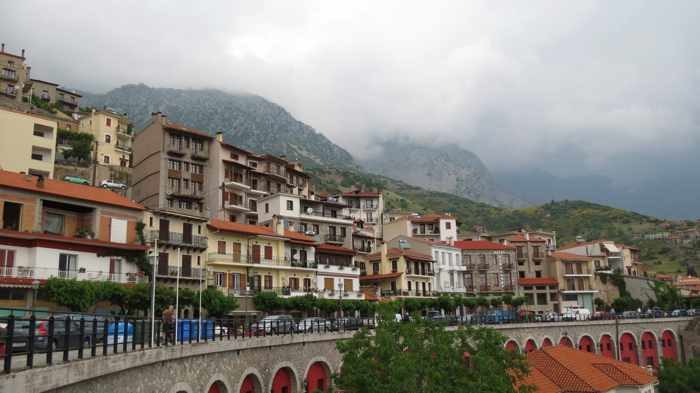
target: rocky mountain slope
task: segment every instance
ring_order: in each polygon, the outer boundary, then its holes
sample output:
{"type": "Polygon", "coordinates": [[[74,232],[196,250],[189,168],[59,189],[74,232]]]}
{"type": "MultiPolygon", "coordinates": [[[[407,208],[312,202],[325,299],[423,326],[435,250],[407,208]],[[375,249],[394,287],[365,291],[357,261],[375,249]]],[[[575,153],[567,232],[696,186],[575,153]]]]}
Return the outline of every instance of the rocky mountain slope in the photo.
{"type": "Polygon", "coordinates": [[[360,162],[364,169],[370,172],[401,180],[406,183],[431,190],[449,193],[475,201],[491,204],[496,206],[513,207],[524,206],[524,202],[499,188],[487,168],[476,154],[456,146],[431,146],[406,139],[398,140],[394,139],[380,142],[381,153],[375,155],[360,162]]]}
{"type": "Polygon", "coordinates": [[[227,141],[253,151],[283,155],[311,166],[330,166],[342,168],[355,167],[354,159],[349,153],[309,126],[297,120],[282,107],[256,95],[248,94],[232,94],[212,89],[189,90],[165,88],[154,88],[139,83],[120,87],[103,94],[93,94],[85,93],[82,102],[83,106],[108,107],[127,113],[138,129],[146,124],[152,112],[161,111],[167,114],[171,120],[214,133],[222,130],[227,141]]]}

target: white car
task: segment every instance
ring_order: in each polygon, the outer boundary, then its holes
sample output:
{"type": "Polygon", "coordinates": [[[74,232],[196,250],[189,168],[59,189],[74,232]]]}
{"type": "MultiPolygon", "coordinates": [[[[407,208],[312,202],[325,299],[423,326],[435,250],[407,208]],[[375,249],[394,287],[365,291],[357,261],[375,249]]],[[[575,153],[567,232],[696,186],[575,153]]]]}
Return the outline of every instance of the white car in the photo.
{"type": "Polygon", "coordinates": [[[562,319],[567,321],[580,320],[589,320],[591,316],[591,312],[587,309],[579,306],[571,306],[565,308],[564,312],[562,315],[562,319]]]}
{"type": "Polygon", "coordinates": [[[117,189],[123,190],[127,189],[127,185],[125,184],[110,180],[103,180],[100,182],[100,186],[104,188],[117,189]]]}

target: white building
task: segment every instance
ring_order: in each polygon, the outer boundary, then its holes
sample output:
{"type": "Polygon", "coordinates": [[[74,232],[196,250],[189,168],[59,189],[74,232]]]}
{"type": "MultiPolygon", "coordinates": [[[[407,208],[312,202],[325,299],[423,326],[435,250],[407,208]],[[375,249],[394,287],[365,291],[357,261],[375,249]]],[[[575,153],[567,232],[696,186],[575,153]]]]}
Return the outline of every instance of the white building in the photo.
{"type": "Polygon", "coordinates": [[[364,296],[360,289],[360,281],[359,283],[360,269],[355,264],[354,260],[355,254],[352,250],[341,247],[328,244],[321,244],[316,247],[317,264],[317,286],[320,297],[335,299],[354,300],[364,299],[364,296]]]}
{"type": "Polygon", "coordinates": [[[383,226],[383,238],[385,242],[399,236],[404,236],[448,242],[457,241],[458,231],[456,218],[449,213],[441,214],[430,214],[420,215],[415,213],[396,218],[389,222],[385,222],[383,226]]]}
{"type": "Polygon", "coordinates": [[[431,247],[431,251],[435,262],[435,281],[434,288],[441,293],[457,293],[461,294],[466,293],[464,282],[464,275],[466,268],[463,264],[460,249],[446,243],[438,242],[432,242],[431,247]]]}

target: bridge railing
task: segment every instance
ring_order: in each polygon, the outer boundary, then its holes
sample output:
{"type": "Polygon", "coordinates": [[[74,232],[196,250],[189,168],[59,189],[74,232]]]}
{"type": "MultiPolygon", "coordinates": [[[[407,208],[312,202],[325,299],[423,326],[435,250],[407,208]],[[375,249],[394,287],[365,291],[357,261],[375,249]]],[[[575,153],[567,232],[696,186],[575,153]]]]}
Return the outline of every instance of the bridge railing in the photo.
{"type": "MultiPolygon", "coordinates": [[[[172,320],[155,320],[152,341],[151,340],[151,319],[77,314],[60,314],[43,317],[39,314],[33,314],[27,318],[23,312],[21,318],[14,315],[0,318],[0,360],[5,373],[41,366],[45,366],[93,357],[147,350],[154,347],[253,339],[268,336],[315,334],[331,334],[358,330],[362,328],[373,329],[377,326],[377,318],[340,318],[336,319],[310,318],[297,321],[287,316],[270,317],[251,323],[238,319],[190,319],[178,320],[177,324],[172,320]]],[[[500,325],[518,323],[584,322],[590,320],[605,320],[650,318],[687,317],[682,314],[677,315],[597,314],[593,317],[558,316],[550,318],[524,313],[517,313],[500,310],[447,317],[436,315],[422,317],[448,326],[467,325],[500,325]]],[[[397,313],[395,321],[409,322],[414,318],[397,313]]]]}

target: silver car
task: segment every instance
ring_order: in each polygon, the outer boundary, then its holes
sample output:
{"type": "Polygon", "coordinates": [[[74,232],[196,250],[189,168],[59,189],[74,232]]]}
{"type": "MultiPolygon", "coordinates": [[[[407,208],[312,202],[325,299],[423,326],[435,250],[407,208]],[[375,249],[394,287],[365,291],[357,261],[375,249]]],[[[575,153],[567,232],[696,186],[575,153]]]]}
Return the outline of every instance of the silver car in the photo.
{"type": "Polygon", "coordinates": [[[297,332],[305,332],[309,333],[331,331],[332,329],[332,323],[324,318],[316,317],[312,317],[310,318],[306,318],[300,321],[297,325],[297,332]]]}

